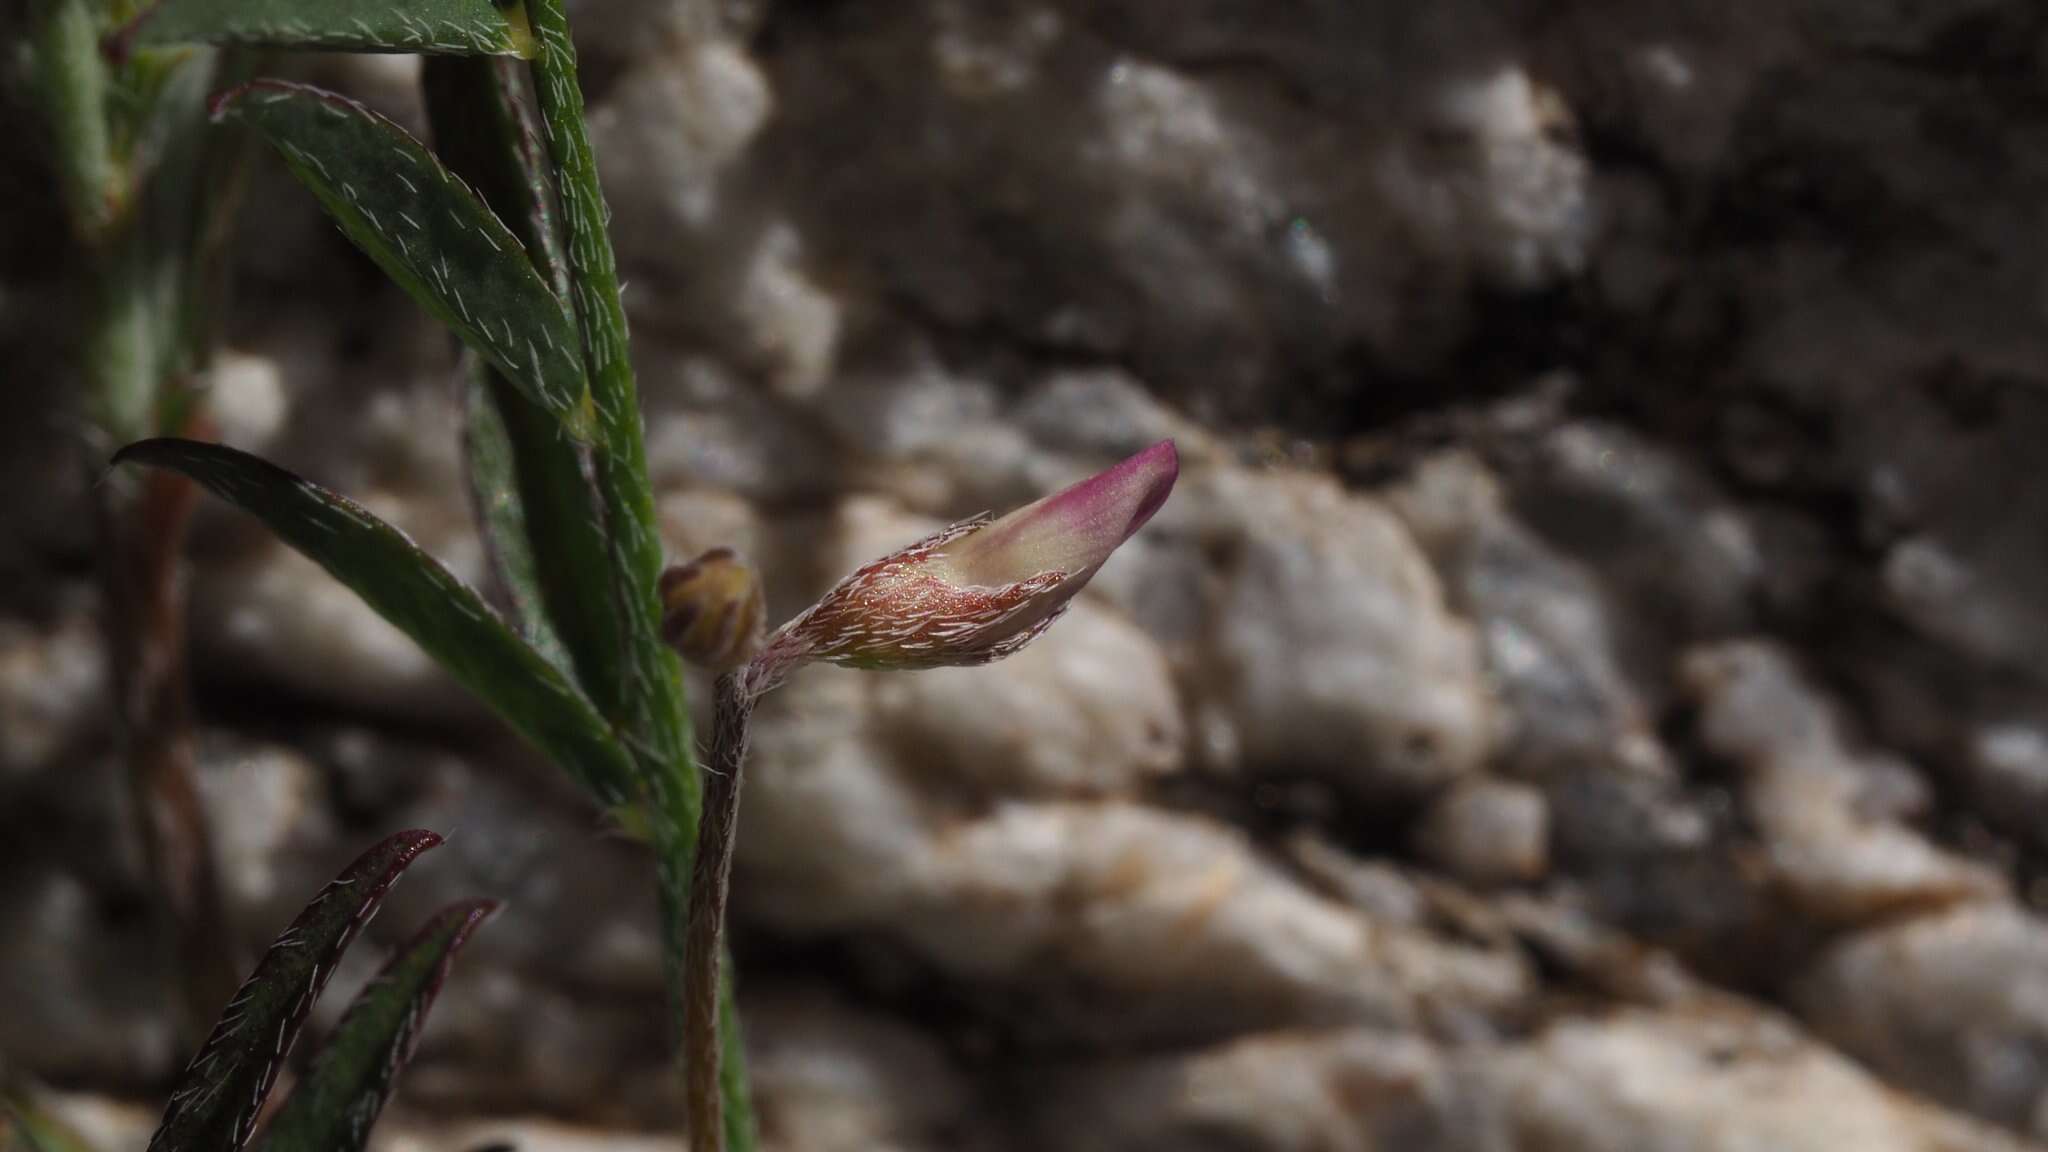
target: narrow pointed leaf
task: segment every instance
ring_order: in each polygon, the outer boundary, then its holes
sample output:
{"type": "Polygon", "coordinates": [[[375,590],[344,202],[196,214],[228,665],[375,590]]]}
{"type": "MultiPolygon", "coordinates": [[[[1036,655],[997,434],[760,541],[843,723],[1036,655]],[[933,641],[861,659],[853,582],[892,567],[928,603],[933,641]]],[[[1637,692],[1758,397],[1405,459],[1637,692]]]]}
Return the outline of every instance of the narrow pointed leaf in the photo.
{"type": "MultiPolygon", "coordinates": [[[[595,159],[586,129],[575,47],[562,0],[531,0],[529,14],[538,48],[530,67],[560,203],[571,290],[599,432],[594,474],[611,548],[614,596],[627,632],[620,660],[625,676],[608,685],[591,684],[591,691],[634,737],[641,759],[655,846],[664,933],[665,975],[672,1010],[680,1016],[684,999],[684,925],[701,790],[677,661],[659,638],[658,578],[664,562],[645,458],[643,425],[628,348],[627,324],[595,159]]],[[[742,1053],[728,1042],[722,1058],[726,1152],[754,1152],[756,1136],[742,1053]]],[[[726,986],[720,1013],[734,1022],[727,1039],[737,1037],[736,1015],[726,986]]]]}
{"type": "Polygon", "coordinates": [[[602,718],[564,674],[526,643],[473,591],[399,531],[351,501],[254,456],[224,446],[177,439],[155,439],[132,444],[116,455],[114,463],[136,463],[180,472],[263,521],[284,542],[322,566],[434,657],[450,674],[489,704],[507,723],[574,776],[603,806],[618,810],[637,797],[630,760],[602,718]]]}
{"type": "Polygon", "coordinates": [[[594,454],[594,473],[611,555],[612,591],[624,627],[624,640],[607,681],[586,677],[592,695],[649,753],[652,771],[668,775],[666,784],[694,815],[698,786],[678,661],[659,638],[660,605],[657,584],[663,565],[662,544],[646,466],[643,428],[606,209],[586,128],[573,43],[560,0],[534,0],[529,9],[539,50],[530,68],[560,203],[568,275],[601,450],[594,454]]]}
{"type": "Polygon", "coordinates": [[[340,956],[411,861],[442,841],[435,833],[415,830],[396,834],[366,852],[328,885],[278,938],[226,1008],[218,1024],[182,1076],[147,1152],[236,1152],[244,1145],[295,1036],[340,956]]]}
{"type": "Polygon", "coordinates": [[[302,1082],[280,1110],[262,1144],[263,1152],[360,1152],[393,1087],[394,1079],[411,1057],[427,1013],[444,980],[454,956],[480,924],[496,910],[496,902],[480,901],[445,908],[398,951],[351,1005],[302,1082]]]}
{"type": "Polygon", "coordinates": [[[448,169],[471,186],[522,243],[537,270],[560,299],[567,300],[571,289],[555,216],[553,196],[540,148],[541,129],[527,95],[526,69],[518,60],[438,57],[423,61],[421,81],[434,151],[448,169]]]}
{"type": "MultiPolygon", "coordinates": [[[[606,520],[595,490],[590,448],[560,435],[553,420],[495,374],[488,384],[487,404],[500,416],[511,460],[512,478],[525,527],[537,599],[573,665],[579,683],[602,711],[612,708],[626,671],[623,619],[616,600],[606,520]]],[[[524,243],[539,270],[561,296],[568,293],[566,269],[555,234],[546,179],[538,149],[539,132],[519,91],[522,68],[509,60],[438,58],[425,61],[422,82],[436,149],[450,169],[473,186],[524,243]]],[[[499,541],[507,539],[507,526],[500,525],[499,541]]]]}
{"type": "MultiPolygon", "coordinates": [[[[527,516],[518,488],[514,452],[504,413],[493,398],[495,370],[477,360],[463,366],[463,441],[466,477],[486,551],[518,631],[525,641],[557,668],[569,671],[569,658],[547,616],[539,583],[527,516]]],[[[515,395],[507,399],[522,406],[527,402],[515,395]]]]}
{"type": "Polygon", "coordinates": [[[419,303],[581,440],[590,438],[593,419],[573,324],[514,236],[478,197],[406,131],[352,100],[308,86],[264,79],[233,89],[215,100],[214,118],[248,125],[279,150],[289,168],[351,239],[419,303]]]}
{"type": "Polygon", "coordinates": [[[236,44],[300,49],[476,55],[531,55],[532,41],[523,4],[515,1],[502,5],[489,0],[322,0],[310,4],[292,0],[164,0],[143,14],[132,30],[133,43],[144,45],[187,43],[236,44]]]}

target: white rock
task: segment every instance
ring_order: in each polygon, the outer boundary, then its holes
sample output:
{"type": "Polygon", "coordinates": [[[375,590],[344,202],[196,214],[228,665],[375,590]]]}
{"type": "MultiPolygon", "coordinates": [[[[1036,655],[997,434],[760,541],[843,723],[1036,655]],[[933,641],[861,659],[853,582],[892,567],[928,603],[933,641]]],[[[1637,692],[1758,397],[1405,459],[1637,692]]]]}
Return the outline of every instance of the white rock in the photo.
{"type": "Polygon", "coordinates": [[[146,924],[135,917],[122,924],[106,914],[100,897],[79,874],[43,862],[16,863],[0,875],[0,999],[0,1048],[31,1074],[54,1080],[105,1083],[152,1082],[173,1072],[179,1058],[171,986],[151,944],[146,924]]]}
{"type": "Polygon", "coordinates": [[[1076,1152],[1168,1152],[1225,1147],[1250,1152],[1370,1152],[1398,1147],[1403,1152],[1450,1152],[1499,1146],[1454,1141],[1449,1134],[1459,1103],[1453,1069],[1438,1049],[1412,1036],[1368,1030],[1335,1030],[1323,1033],[1277,1033],[1249,1037],[1183,1055],[1083,1065],[1048,1076],[1029,1102],[1035,1146],[1068,1148],[1076,1152]]]}
{"type": "Polygon", "coordinates": [[[974,1113],[969,1088],[931,1040],[889,1019],[855,1011],[817,992],[771,991],[745,998],[750,1082],[758,1101],[764,1147],[779,1152],[869,1152],[953,1147],[951,1135],[974,1113]]]}
{"type": "MultiPolygon", "coordinates": [[[[195,659],[228,670],[228,676],[267,677],[311,699],[347,704],[398,717],[473,720],[484,708],[456,686],[423,651],[317,564],[285,545],[247,514],[210,497],[202,506],[191,589],[190,624],[195,659]]],[[[271,458],[308,479],[340,493],[405,533],[458,579],[481,588],[487,565],[464,478],[460,412],[451,375],[424,370],[383,387],[300,394],[292,400],[291,424],[271,458]]],[[[431,343],[445,353],[444,336],[431,343]]]]}
{"type": "Polygon", "coordinates": [[[274,359],[233,349],[218,350],[206,378],[206,414],[217,423],[220,441],[259,455],[266,454],[286,426],[290,411],[290,398],[282,366],[274,359]]]}
{"type": "Polygon", "coordinates": [[[635,351],[646,423],[645,438],[650,474],[658,493],[699,486],[728,490],[746,499],[825,507],[844,496],[847,483],[842,450],[807,413],[778,402],[723,361],[701,354],[682,352],[647,334],[636,335],[635,351]]]}
{"type": "Polygon", "coordinates": [[[1582,1152],[1842,1152],[2020,1152],[2016,1142],[1888,1091],[1869,1074],[1768,1016],[1709,1006],[1677,1014],[1623,1013],[1601,1020],[1572,1020],[1550,1028],[1530,1043],[1491,1062],[1486,1091],[1506,1112],[1505,1147],[1520,1149],[1570,1148],[1582,1152]]]}
{"type": "Polygon", "coordinates": [[[1049,962],[1107,1001],[1100,1010],[1142,1030],[1178,1035],[1272,1020],[1349,1019],[1411,1024],[1424,1012],[1486,1016],[1505,1010],[1527,995],[1529,975],[1515,957],[1449,946],[1420,933],[1378,925],[1307,891],[1250,852],[1238,833],[1210,822],[1125,804],[1007,804],[988,817],[943,830],[935,842],[928,888],[904,929],[927,952],[958,971],[1013,980],[1049,962]]]}
{"type": "Polygon", "coordinates": [[[238,674],[272,678],[311,698],[365,707],[388,715],[441,718],[477,715],[480,710],[421,649],[320,567],[283,544],[267,537],[250,541],[247,549],[233,557],[217,555],[208,559],[201,577],[194,581],[192,610],[197,658],[238,670],[238,674]]]}
{"type": "Polygon", "coordinates": [[[1088,454],[1110,459],[1131,455],[1162,439],[1174,439],[1183,461],[1221,454],[1210,431],[1181,415],[1146,390],[1137,378],[1114,368],[1057,370],[1032,384],[1024,399],[1008,417],[1039,444],[1057,451],[1088,454]]]}
{"type": "Polygon", "coordinates": [[[1164,1152],[1219,1146],[1255,1152],[1476,1152],[1842,1152],[2021,1152],[2017,1142],[1886,1090],[1868,1074],[1769,1017],[1733,1005],[1564,1020],[1521,1044],[1447,1049],[1404,1035],[1362,1030],[1265,1034],[1186,1054],[1077,1065],[1045,1079],[1029,1113],[1039,1142],[1093,1152],[1164,1152]]]}
{"type": "Polygon", "coordinates": [[[1500,480],[1473,454],[1454,448],[1428,457],[1394,496],[1396,508],[1436,564],[1460,609],[1472,616],[1484,644],[1490,678],[1501,700],[1505,726],[1500,755],[1516,773],[1542,780],[1591,764],[1607,771],[1670,775],[1651,723],[1651,709],[1623,661],[1614,608],[1593,572],[1548,545],[1513,514],[1500,480]]]}
{"type": "Polygon", "coordinates": [[[885,922],[908,898],[929,851],[926,804],[914,782],[897,778],[888,760],[875,751],[864,723],[869,674],[819,667],[797,674],[757,711],[737,854],[740,871],[734,913],[791,931],[829,932],[885,922]]]}
{"type": "Polygon", "coordinates": [[[657,496],[657,514],[665,553],[672,563],[683,562],[715,547],[733,547],[759,570],[770,558],[768,537],[752,505],[728,490],[704,487],[666,489],[657,496]]]}
{"type": "Polygon", "coordinates": [[[81,1093],[47,1094],[34,1102],[68,1128],[94,1152],[143,1152],[161,1119],[157,1109],[126,1101],[81,1093]]]}
{"type": "Polygon", "coordinates": [[[1430,565],[1398,519],[1381,502],[1345,492],[1323,477],[1219,468],[1190,468],[1119,579],[1107,585],[1142,624],[1167,638],[1196,700],[1225,729],[1209,737],[1248,770],[1314,774],[1366,795],[1413,794],[1429,790],[1472,770],[1491,752],[1495,723],[1474,631],[1450,611],[1430,565]]]}
{"type": "Polygon", "coordinates": [[[25,777],[47,767],[81,740],[103,728],[110,703],[102,634],[86,595],[81,591],[52,621],[36,622],[18,618],[0,619],[0,734],[0,778],[25,777]]]}
{"type": "Polygon", "coordinates": [[[1743,806],[1765,842],[1776,877],[1805,913],[1834,924],[1857,924],[1904,911],[1999,896],[2005,887],[1997,873],[1938,848],[1883,809],[1896,764],[1850,750],[1831,705],[1802,679],[1787,654],[1766,642],[1737,642],[1691,652],[1684,660],[1683,676],[1700,709],[1700,736],[1706,747],[1733,763],[1742,774],[1743,806]]]}
{"type": "Polygon", "coordinates": [[[1916,630],[1987,664],[2040,670],[2042,645],[2048,638],[2048,615],[2032,597],[2017,594],[2004,585],[1994,559],[1991,564],[1961,555],[1931,535],[1916,535],[1900,541],[1886,555],[1881,572],[1885,594],[1892,608],[1916,630]]]}
{"type": "Polygon", "coordinates": [[[1542,793],[1533,787],[1504,781],[1472,780],[1458,783],[1432,804],[1416,833],[1418,847],[1424,857],[1465,882],[1482,886],[1523,883],[1541,879],[1548,866],[1548,806],[1542,793]]]}
{"type": "Polygon", "coordinates": [[[649,39],[656,52],[624,73],[589,119],[593,148],[602,161],[606,185],[625,208],[656,213],[635,224],[702,229],[719,219],[721,179],[765,126],[774,111],[774,95],[757,65],[740,46],[720,38],[696,37],[680,43],[657,36],[649,39]]]}
{"type": "Polygon", "coordinates": [[[760,715],[740,846],[741,872],[736,905],[746,915],[799,935],[864,928],[888,932],[963,979],[1006,980],[1054,974],[1110,1001],[1126,1027],[1178,1033],[1268,1017],[1405,1019],[1428,1006],[1486,1016],[1525,994],[1527,975],[1512,958],[1441,945],[1425,936],[1377,925],[1309,893],[1254,856],[1238,836],[1215,823],[1119,803],[1005,802],[961,810],[945,800],[947,785],[923,786],[918,760],[890,754],[863,726],[865,674],[820,669],[793,679],[760,715]]]}
{"type": "Polygon", "coordinates": [[[763,229],[745,266],[733,305],[737,322],[747,338],[744,362],[759,368],[782,393],[802,397],[814,395],[825,385],[835,366],[842,321],[840,305],[832,294],[817,283],[804,266],[801,241],[794,228],[780,222],[763,229]]]}
{"type": "Polygon", "coordinates": [[[1984,904],[1868,930],[1831,949],[1799,983],[1793,1000],[1817,1031],[1888,1078],[1949,1104],[2048,1140],[2048,925],[2008,905],[1984,904]]]}
{"type": "Polygon", "coordinates": [[[1113,611],[1083,599],[1052,630],[1018,654],[992,666],[878,677],[868,695],[879,740],[905,764],[925,760],[954,768],[950,779],[932,782],[940,792],[950,787],[1010,796],[1134,793],[1153,777],[1179,769],[1185,756],[1183,722],[1167,663],[1145,634],[1113,611]]]}
{"type": "Polygon", "coordinates": [[[1976,810],[1996,826],[2040,843],[2048,840],[2048,828],[2043,828],[2036,815],[2048,809],[2048,732],[2040,721],[2031,718],[2023,720],[2007,720],[1985,724],[1970,732],[1965,764],[1976,810]]]}
{"type": "Polygon", "coordinates": [[[1408,218],[1417,234],[1446,246],[1445,255],[1471,260],[1503,284],[1530,289],[1581,269],[1596,233],[1590,165],[1564,136],[1571,117],[1559,92],[1538,85],[1520,66],[1509,65],[1486,74],[1456,79],[1443,85],[1434,133],[1418,133],[1409,147],[1392,151],[1382,164],[1381,179],[1391,204],[1408,218]]]}
{"type": "Polygon", "coordinates": [[[1693,464],[1669,448],[1613,423],[1582,419],[1540,433],[1530,465],[1509,482],[1521,517],[1553,546],[1594,570],[1643,634],[1638,643],[1727,636],[1748,626],[1764,562],[1747,518],[1693,464]]]}
{"type": "Polygon", "coordinates": [[[243,920],[251,909],[289,910],[310,900],[318,887],[305,890],[290,885],[300,877],[281,874],[280,866],[294,847],[330,842],[334,828],[325,807],[325,786],[317,768],[298,752],[278,745],[249,744],[211,734],[201,745],[197,778],[226,906],[243,920]]]}
{"type": "Polygon", "coordinates": [[[1060,41],[1064,23],[1058,12],[1046,7],[1021,7],[1012,11],[944,0],[933,8],[939,28],[933,46],[939,73],[950,92],[964,99],[989,99],[1025,90],[1038,81],[1043,56],[1060,41]]]}

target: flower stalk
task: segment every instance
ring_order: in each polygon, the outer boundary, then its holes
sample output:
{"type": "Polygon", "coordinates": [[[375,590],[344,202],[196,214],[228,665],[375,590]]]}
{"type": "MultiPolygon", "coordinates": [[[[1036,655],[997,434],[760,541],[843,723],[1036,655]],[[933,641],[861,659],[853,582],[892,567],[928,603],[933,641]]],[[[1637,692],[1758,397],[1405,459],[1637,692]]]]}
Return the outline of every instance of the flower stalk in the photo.
{"type": "Polygon", "coordinates": [[[719,674],[714,687],[714,720],[691,883],[685,954],[687,998],[684,1014],[684,1043],[687,1111],[695,1148],[702,1152],[722,1152],[724,1147],[721,1084],[720,998],[725,975],[722,970],[723,933],[745,760],[749,744],[751,716],[760,694],[745,670],[719,674]]]}

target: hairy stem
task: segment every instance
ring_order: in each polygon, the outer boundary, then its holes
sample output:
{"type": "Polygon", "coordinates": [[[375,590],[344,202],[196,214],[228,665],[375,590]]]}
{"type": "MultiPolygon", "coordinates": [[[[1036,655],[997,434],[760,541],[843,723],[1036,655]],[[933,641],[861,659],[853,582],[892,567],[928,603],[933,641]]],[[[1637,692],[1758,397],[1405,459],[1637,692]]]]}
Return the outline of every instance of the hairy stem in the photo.
{"type": "Polygon", "coordinates": [[[721,966],[723,929],[750,724],[756,696],[743,671],[719,675],[715,688],[715,717],[690,889],[689,917],[685,948],[685,983],[688,990],[684,1016],[687,1096],[693,1149],[697,1152],[725,1152],[724,1125],[721,1113],[721,1043],[719,1009],[724,983],[721,966]]]}
{"type": "Polygon", "coordinates": [[[571,308],[582,338],[589,404],[594,408],[599,432],[592,465],[612,561],[612,574],[621,627],[610,658],[584,675],[593,696],[641,747],[653,773],[663,774],[694,801],[698,788],[689,754],[691,742],[678,664],[660,639],[657,582],[664,560],[646,464],[642,424],[605,204],[586,130],[574,48],[560,0],[535,0],[528,13],[540,49],[530,67],[559,205],[571,308]]]}
{"type": "MultiPolygon", "coordinates": [[[[612,578],[622,626],[617,664],[587,686],[633,743],[641,764],[659,871],[670,998],[688,1022],[690,996],[707,994],[687,976],[690,900],[686,880],[692,873],[700,793],[679,666],[660,636],[658,578],[664,562],[645,458],[643,432],[606,209],[584,120],[575,51],[561,0],[532,0],[527,9],[539,50],[531,65],[534,89],[560,209],[571,305],[583,339],[589,398],[597,418],[600,444],[591,461],[612,558],[612,578]]],[[[753,1147],[753,1125],[740,1052],[735,1041],[723,1060],[725,1139],[732,1152],[747,1152],[753,1147]]],[[[732,1014],[730,995],[723,995],[721,1013],[732,1014]]]]}
{"type": "MultiPolygon", "coordinates": [[[[180,394],[178,375],[204,356],[210,335],[186,298],[198,280],[196,189],[204,171],[197,145],[211,53],[168,62],[171,77],[136,104],[133,64],[111,65],[100,52],[101,9],[85,0],[48,0],[39,6],[32,49],[36,79],[78,256],[82,404],[104,438],[120,443],[156,432],[166,397],[180,394]],[[154,145],[145,152],[116,124],[146,125],[154,145]]],[[[203,1030],[237,986],[237,967],[226,928],[206,818],[197,787],[179,560],[196,489],[180,477],[162,476],[136,487],[109,482],[94,491],[105,646],[112,675],[115,711],[158,928],[177,958],[183,1025],[203,1030]]]]}

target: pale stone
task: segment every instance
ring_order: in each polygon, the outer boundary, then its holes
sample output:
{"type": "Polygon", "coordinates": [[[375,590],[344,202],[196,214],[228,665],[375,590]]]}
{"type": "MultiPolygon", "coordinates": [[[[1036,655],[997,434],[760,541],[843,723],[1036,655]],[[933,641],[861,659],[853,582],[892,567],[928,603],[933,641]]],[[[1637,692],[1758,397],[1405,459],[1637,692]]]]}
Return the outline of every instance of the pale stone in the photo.
{"type": "Polygon", "coordinates": [[[1767,847],[1769,865],[1805,914],[1836,924],[1857,924],[1900,913],[2001,896],[2006,886],[1997,872],[1937,847],[1881,807],[1893,765],[1850,748],[1830,703],[1804,681],[1786,653],[1766,642],[1736,642],[1691,652],[1684,661],[1684,677],[1699,707],[1702,744],[1734,764],[1742,776],[1743,804],[1767,847]]]}
{"type": "Polygon", "coordinates": [[[1793,1000],[1816,1030],[1883,1075],[1936,1099],[2048,1140],[2048,1104],[2048,924],[2011,906],[1983,904],[1870,929],[1836,945],[1799,981],[1793,1000]]]}
{"type": "Polygon", "coordinates": [[[1425,857],[1461,880],[1480,886],[1525,883],[1541,879],[1548,866],[1548,809],[1543,794],[1530,786],[1501,781],[1477,780],[1461,782],[1433,803],[1417,832],[1417,844],[1425,857]]]}
{"type": "Polygon", "coordinates": [[[40,622],[17,618],[0,619],[0,780],[28,775],[45,768],[100,728],[111,704],[101,629],[81,590],[52,621],[40,622]]]}

